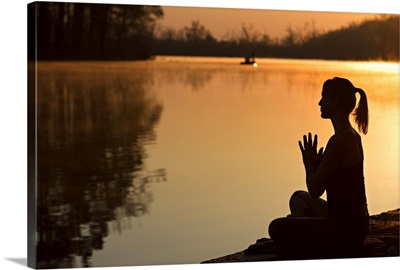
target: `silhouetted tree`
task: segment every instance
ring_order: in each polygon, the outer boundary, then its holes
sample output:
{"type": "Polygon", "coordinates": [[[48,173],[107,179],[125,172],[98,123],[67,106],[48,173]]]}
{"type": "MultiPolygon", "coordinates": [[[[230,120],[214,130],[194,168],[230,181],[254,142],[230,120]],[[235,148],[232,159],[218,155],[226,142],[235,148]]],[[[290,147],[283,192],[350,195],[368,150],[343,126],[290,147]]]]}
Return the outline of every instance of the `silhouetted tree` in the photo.
{"type": "Polygon", "coordinates": [[[84,49],[84,31],[82,31],[84,26],[84,19],[85,4],[74,4],[72,7],[73,11],[71,12],[73,13],[71,31],[70,33],[71,51],[75,53],[73,54],[80,55],[81,53],[84,49]]]}
{"type": "Polygon", "coordinates": [[[192,21],[191,25],[189,27],[185,26],[183,29],[183,35],[184,37],[186,42],[192,43],[205,41],[210,40],[214,40],[214,39],[211,34],[211,32],[202,25],[201,25],[199,21],[192,21]]]}
{"type": "MultiPolygon", "coordinates": [[[[153,39],[156,21],[163,16],[162,8],[155,6],[100,4],[71,3],[53,2],[36,2],[29,5],[28,10],[30,14],[28,23],[36,34],[37,40],[37,48],[30,48],[30,52],[37,50],[37,58],[54,60],[61,59],[147,59],[153,54],[153,39]]],[[[30,47],[35,46],[35,42],[29,42],[30,47]]],[[[30,34],[31,39],[35,36],[30,34]]]]}

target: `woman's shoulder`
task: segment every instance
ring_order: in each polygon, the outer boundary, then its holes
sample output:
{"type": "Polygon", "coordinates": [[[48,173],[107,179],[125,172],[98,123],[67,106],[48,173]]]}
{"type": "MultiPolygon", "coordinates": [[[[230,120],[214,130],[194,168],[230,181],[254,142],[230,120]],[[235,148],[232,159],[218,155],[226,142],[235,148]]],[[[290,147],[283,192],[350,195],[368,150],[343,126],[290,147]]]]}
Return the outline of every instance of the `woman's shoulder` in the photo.
{"type": "Polygon", "coordinates": [[[361,138],[360,134],[353,128],[351,127],[352,128],[347,128],[343,130],[342,135],[344,138],[351,139],[360,140],[361,138]]]}
{"type": "Polygon", "coordinates": [[[345,147],[354,143],[355,143],[361,139],[360,135],[353,129],[355,128],[349,127],[351,128],[347,128],[340,130],[341,131],[335,133],[330,139],[328,143],[336,145],[345,147]]]}
{"type": "Polygon", "coordinates": [[[336,133],[335,133],[334,137],[337,138],[360,138],[360,136],[356,130],[352,127],[347,127],[349,128],[345,128],[336,133]]]}

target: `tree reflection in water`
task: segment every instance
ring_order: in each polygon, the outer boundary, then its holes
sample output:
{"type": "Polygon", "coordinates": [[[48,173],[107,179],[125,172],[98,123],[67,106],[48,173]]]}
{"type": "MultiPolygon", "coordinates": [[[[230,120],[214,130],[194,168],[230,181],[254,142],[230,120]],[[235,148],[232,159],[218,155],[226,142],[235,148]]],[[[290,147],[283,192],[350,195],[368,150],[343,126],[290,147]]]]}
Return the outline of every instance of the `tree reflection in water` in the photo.
{"type": "Polygon", "coordinates": [[[150,189],[150,183],[155,182],[166,181],[165,170],[146,171],[144,167],[145,145],[155,141],[154,128],[159,121],[162,111],[162,105],[146,90],[152,78],[140,75],[130,74],[129,77],[115,74],[86,72],[54,67],[49,64],[39,65],[37,87],[37,234],[37,268],[86,267],[91,265],[90,260],[93,250],[103,249],[104,238],[109,234],[109,221],[118,231],[122,229],[123,219],[127,217],[139,217],[149,213],[149,206],[153,200],[153,195],[150,189]]]}

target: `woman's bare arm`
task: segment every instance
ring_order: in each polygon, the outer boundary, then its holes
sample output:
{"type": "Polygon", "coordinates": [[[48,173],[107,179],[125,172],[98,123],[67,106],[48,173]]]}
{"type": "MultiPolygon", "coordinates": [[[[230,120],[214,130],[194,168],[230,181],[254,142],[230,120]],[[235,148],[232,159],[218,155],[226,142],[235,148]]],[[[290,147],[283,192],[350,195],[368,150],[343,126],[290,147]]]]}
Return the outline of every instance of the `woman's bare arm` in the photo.
{"type": "Polygon", "coordinates": [[[303,135],[304,147],[300,141],[299,144],[302,154],[306,173],[306,182],[309,193],[314,198],[319,198],[323,194],[326,189],[326,184],[329,178],[333,173],[333,172],[339,168],[340,162],[342,160],[343,150],[340,139],[335,136],[331,137],[324,152],[322,147],[317,153],[317,143],[318,138],[315,134],[313,142],[311,134],[309,132],[308,137],[303,135]]]}
{"type": "Polygon", "coordinates": [[[325,152],[322,153],[322,147],[318,153],[316,152],[317,146],[317,134],[314,138],[314,141],[312,141],[310,132],[308,138],[305,136],[303,137],[304,143],[304,148],[299,141],[300,148],[302,152],[306,173],[306,182],[309,193],[314,198],[319,198],[324,192],[326,190],[327,182],[338,169],[342,167],[350,167],[362,162],[362,149],[359,149],[357,135],[353,129],[346,129],[331,137],[326,146],[325,152]],[[317,162],[319,158],[321,162],[317,162]]]}

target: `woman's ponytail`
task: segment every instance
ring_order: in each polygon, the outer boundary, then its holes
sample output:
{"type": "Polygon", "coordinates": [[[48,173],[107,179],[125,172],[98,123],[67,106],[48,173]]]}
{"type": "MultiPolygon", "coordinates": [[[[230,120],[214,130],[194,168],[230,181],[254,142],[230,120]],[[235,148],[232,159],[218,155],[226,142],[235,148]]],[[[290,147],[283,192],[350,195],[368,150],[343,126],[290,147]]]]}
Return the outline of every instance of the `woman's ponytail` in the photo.
{"type": "Polygon", "coordinates": [[[360,132],[364,133],[362,134],[367,134],[368,130],[369,115],[368,110],[368,104],[366,94],[363,90],[359,88],[355,88],[355,91],[359,93],[360,95],[360,99],[358,103],[357,107],[353,113],[355,121],[360,132]]]}

